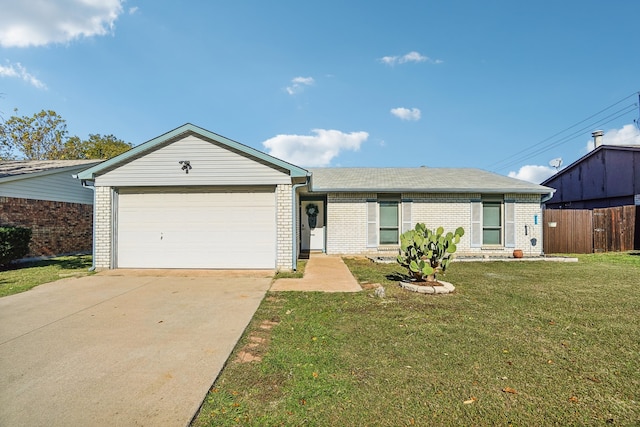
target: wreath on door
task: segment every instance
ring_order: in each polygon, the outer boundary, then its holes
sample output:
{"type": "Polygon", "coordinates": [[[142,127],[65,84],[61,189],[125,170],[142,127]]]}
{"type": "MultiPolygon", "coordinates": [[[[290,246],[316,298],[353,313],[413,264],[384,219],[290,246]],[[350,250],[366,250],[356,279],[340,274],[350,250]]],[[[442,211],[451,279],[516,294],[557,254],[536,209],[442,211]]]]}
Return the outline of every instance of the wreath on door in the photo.
{"type": "Polygon", "coordinates": [[[305,210],[308,218],[308,223],[310,228],[313,229],[316,227],[317,223],[317,216],[319,212],[319,207],[315,204],[311,203],[307,205],[305,210]]]}

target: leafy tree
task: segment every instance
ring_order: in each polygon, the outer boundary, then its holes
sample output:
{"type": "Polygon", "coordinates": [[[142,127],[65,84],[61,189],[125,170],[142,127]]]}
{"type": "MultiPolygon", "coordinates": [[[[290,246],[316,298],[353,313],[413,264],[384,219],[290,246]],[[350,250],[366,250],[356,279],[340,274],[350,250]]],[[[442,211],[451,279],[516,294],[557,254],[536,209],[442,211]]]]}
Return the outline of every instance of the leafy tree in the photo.
{"type": "Polygon", "coordinates": [[[63,150],[63,159],[69,160],[74,159],[85,159],[84,154],[84,146],[83,141],[76,135],[69,137],[65,143],[63,150]]]}
{"type": "Polygon", "coordinates": [[[83,140],[76,136],[67,137],[66,121],[52,110],[42,111],[30,117],[19,117],[14,115],[7,120],[0,123],[0,160],[10,160],[18,157],[29,160],[88,159],[107,159],[120,154],[130,149],[133,145],[110,135],[90,134],[88,140],[83,140]]]}
{"type": "MultiPolygon", "coordinates": [[[[2,123],[2,128],[0,132],[0,156],[4,159],[10,159],[15,158],[16,153],[20,153],[26,160],[49,160],[61,158],[67,131],[65,120],[54,111],[50,110],[43,110],[30,117],[26,116],[20,117],[14,115],[2,123]]],[[[17,109],[13,110],[17,113],[17,109]]]]}
{"type": "Polygon", "coordinates": [[[124,142],[113,135],[109,135],[103,136],[99,134],[90,134],[88,140],[82,140],[76,136],[69,137],[65,144],[62,158],[67,159],[108,159],[116,156],[132,148],[132,144],[124,142]]]}

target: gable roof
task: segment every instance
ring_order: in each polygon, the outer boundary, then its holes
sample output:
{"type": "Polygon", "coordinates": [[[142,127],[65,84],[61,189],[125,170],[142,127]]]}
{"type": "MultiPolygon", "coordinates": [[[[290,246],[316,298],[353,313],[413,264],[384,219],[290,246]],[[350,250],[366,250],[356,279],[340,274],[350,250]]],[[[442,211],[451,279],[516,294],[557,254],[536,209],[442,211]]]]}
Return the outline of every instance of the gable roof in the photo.
{"type": "Polygon", "coordinates": [[[102,162],[102,160],[23,160],[19,161],[4,161],[0,162],[0,182],[5,182],[62,172],[66,170],[72,171],[81,167],[87,167],[102,162]]]}
{"type": "Polygon", "coordinates": [[[248,156],[270,165],[287,171],[291,177],[305,177],[309,175],[308,171],[262,152],[253,148],[214,133],[189,123],[179,127],[160,136],[139,145],[121,154],[98,165],[94,166],[79,173],[76,177],[83,180],[93,180],[97,175],[105,173],[133,160],[142,157],[148,153],[153,151],[189,135],[195,135],[210,142],[220,144],[230,149],[244,154],[248,156]]]}
{"type": "Polygon", "coordinates": [[[447,193],[505,193],[552,194],[554,190],[548,187],[473,168],[436,168],[421,167],[417,168],[312,168],[311,191],[318,192],[424,192],[447,193]]]}
{"type": "Polygon", "coordinates": [[[583,156],[569,165],[559,171],[541,183],[541,185],[546,185],[554,181],[571,170],[587,160],[592,157],[603,151],[617,151],[640,152],[640,146],[636,145],[609,145],[603,144],[583,156]]]}

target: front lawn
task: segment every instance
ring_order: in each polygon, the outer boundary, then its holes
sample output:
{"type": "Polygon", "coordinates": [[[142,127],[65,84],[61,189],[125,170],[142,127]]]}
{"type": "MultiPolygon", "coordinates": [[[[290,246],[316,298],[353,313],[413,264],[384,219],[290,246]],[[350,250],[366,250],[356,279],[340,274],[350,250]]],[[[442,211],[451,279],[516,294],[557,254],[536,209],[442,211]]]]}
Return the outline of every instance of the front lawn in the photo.
{"type": "Polygon", "coordinates": [[[374,297],[372,288],[357,294],[269,293],[206,399],[194,425],[364,425],[389,426],[412,425],[639,425],[640,417],[640,254],[579,255],[580,263],[504,262],[453,263],[445,279],[457,285],[456,294],[437,296],[420,295],[399,289],[388,277],[403,272],[395,265],[378,265],[362,259],[345,260],[360,282],[381,283],[386,289],[386,299],[374,297]]]}
{"type": "Polygon", "coordinates": [[[79,255],[75,256],[67,256],[38,261],[10,265],[8,269],[0,270],[0,297],[14,294],[26,291],[41,284],[50,282],[67,277],[77,277],[91,274],[88,270],[92,264],[92,257],[89,255],[79,255]]]}

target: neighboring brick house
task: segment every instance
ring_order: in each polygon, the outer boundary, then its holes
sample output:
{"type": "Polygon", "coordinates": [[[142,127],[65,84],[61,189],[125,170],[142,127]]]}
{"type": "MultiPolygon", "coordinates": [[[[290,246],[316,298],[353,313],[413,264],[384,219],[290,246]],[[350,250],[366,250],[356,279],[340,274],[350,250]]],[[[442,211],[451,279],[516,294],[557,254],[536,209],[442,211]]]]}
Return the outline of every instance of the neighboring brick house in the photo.
{"type": "Polygon", "coordinates": [[[325,168],[306,170],[191,124],[186,124],[76,175],[85,185],[95,186],[94,263],[96,268],[211,268],[294,269],[298,256],[303,251],[321,251],[333,254],[386,254],[397,252],[400,233],[422,221],[432,228],[442,226],[452,230],[461,225],[467,231],[459,246],[461,254],[477,256],[509,256],[514,249],[522,249],[527,256],[542,255],[541,203],[553,194],[550,188],[475,169],[425,168],[325,168]]]}
{"type": "Polygon", "coordinates": [[[32,229],[29,257],[49,256],[72,253],[90,253],[92,248],[93,191],[84,187],[72,176],[80,171],[99,162],[95,160],[47,160],[43,161],[0,161],[0,225],[20,226],[32,229]]]}

